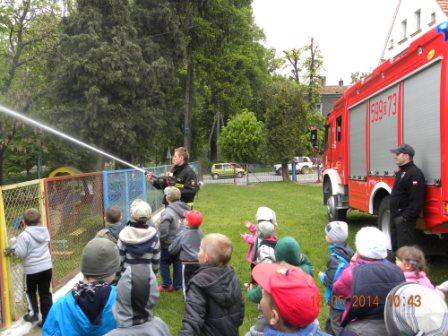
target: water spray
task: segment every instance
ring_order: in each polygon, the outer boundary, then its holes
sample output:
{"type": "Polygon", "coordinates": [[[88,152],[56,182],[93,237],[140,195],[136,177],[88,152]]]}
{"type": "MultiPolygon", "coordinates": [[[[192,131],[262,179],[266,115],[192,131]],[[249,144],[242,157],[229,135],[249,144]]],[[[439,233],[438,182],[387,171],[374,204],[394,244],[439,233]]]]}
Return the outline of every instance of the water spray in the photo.
{"type": "Polygon", "coordinates": [[[42,129],[48,132],[56,135],[79,145],[114,160],[128,166],[141,172],[145,174],[145,170],[132,164],[114,156],[106,152],[101,150],[81,141],[66,134],[44,124],[40,122],[34,120],[17,112],[10,109],[0,104],[0,111],[4,113],[17,119],[24,121],[24,122],[42,129]]]}

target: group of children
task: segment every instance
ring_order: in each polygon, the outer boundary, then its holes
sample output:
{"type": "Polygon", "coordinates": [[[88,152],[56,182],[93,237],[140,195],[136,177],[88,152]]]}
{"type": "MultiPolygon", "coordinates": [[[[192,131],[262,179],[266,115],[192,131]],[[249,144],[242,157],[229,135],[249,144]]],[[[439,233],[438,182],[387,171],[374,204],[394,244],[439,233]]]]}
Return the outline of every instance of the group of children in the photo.
{"type": "MultiPolygon", "coordinates": [[[[244,303],[239,279],[229,263],[233,252],[233,245],[229,238],[219,233],[203,235],[199,228],[203,220],[202,214],[194,210],[180,200],[180,191],[174,187],[169,187],[164,190],[168,205],[157,221],[153,223],[151,208],[144,200],[136,200],[130,205],[131,220],[123,224],[120,209],[112,206],[104,214],[105,227],[83,249],[81,260],[82,279],[64,296],[53,305],[50,289],[52,266],[48,246],[50,237],[47,229],[41,225],[39,212],[35,209],[27,209],[24,214],[25,229],[17,239],[11,239],[8,251],[23,259],[30,309],[24,320],[31,322],[37,322],[39,312],[36,290],[39,294],[43,329],[43,335],[169,335],[169,330],[165,322],[152,313],[161,292],[184,291],[185,308],[180,335],[236,336],[244,318],[244,303]],[[162,282],[158,287],[156,277],[160,267],[162,282]],[[173,264],[173,279],[169,274],[173,264]]],[[[259,317],[246,335],[340,335],[344,336],[369,335],[445,335],[448,331],[448,312],[443,293],[448,292],[448,282],[434,288],[426,274],[425,256],[417,247],[406,246],[396,251],[396,263],[388,261],[387,238],[380,230],[372,227],[361,228],[355,236],[356,253],[347,245],[348,227],[345,222],[329,222],[324,230],[329,252],[326,270],[318,273],[318,279],[326,287],[324,301],[329,307],[329,316],[325,326],[325,332],[321,331],[317,320],[322,304],[320,293],[313,279],[313,266],[294,237],[276,237],[277,221],[275,211],[261,206],[256,213],[257,224],[245,222],[249,233],[241,235],[249,246],[246,258],[251,268],[251,281],[245,285],[249,301],[258,303],[259,317]]]]}

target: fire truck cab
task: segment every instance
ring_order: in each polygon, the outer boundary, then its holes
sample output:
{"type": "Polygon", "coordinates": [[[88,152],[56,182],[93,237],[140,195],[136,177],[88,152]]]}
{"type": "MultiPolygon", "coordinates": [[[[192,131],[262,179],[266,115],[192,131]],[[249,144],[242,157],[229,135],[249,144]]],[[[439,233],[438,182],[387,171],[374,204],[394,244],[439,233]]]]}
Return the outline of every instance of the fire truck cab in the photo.
{"type": "Polygon", "coordinates": [[[439,238],[447,237],[448,229],[448,147],[442,144],[448,144],[448,67],[448,22],[440,25],[413,42],[408,48],[394,58],[384,62],[367,77],[350,87],[336,103],[326,121],[325,149],[323,159],[323,202],[327,207],[330,220],[345,220],[348,208],[364,211],[378,216],[378,226],[388,235],[390,231],[390,222],[389,199],[397,167],[390,150],[403,142],[412,145],[416,152],[414,162],[423,171],[426,181],[426,192],[424,210],[417,227],[427,233],[438,234],[439,238]]]}

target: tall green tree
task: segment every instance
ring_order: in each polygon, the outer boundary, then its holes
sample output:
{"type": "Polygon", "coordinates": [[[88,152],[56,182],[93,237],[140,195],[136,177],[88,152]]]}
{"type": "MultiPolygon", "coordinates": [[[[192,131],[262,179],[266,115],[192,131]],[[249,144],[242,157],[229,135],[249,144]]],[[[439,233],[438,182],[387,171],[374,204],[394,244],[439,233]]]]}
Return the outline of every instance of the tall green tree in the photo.
{"type": "MultiPolygon", "coordinates": [[[[54,0],[0,0],[0,102],[24,113],[36,115],[36,104],[43,96],[47,89],[46,82],[47,75],[45,69],[45,62],[51,57],[58,32],[58,25],[60,21],[58,2],[54,0]]],[[[32,131],[28,127],[27,132],[19,132],[22,128],[21,124],[11,118],[0,115],[0,184],[2,184],[4,172],[3,170],[6,154],[13,155],[19,153],[24,157],[33,151],[25,151],[21,144],[32,142],[32,131]],[[18,133],[23,137],[31,136],[31,138],[26,140],[17,138],[18,133]]]]}
{"type": "MultiPolygon", "coordinates": [[[[263,36],[261,31],[254,24],[250,5],[252,1],[234,0],[221,0],[217,1],[196,1],[190,2],[190,7],[179,7],[184,19],[185,32],[188,39],[185,84],[185,109],[186,113],[183,133],[195,135],[194,129],[197,129],[195,143],[207,140],[206,144],[211,160],[216,160],[218,153],[217,142],[221,129],[226,123],[228,118],[244,108],[251,109],[259,103],[260,99],[259,92],[268,78],[266,49],[258,42],[263,36]],[[203,135],[208,132],[208,136],[203,135]]],[[[185,139],[183,144],[188,144],[190,140],[185,139]]]]}
{"type": "Polygon", "coordinates": [[[283,52],[289,64],[288,65],[292,68],[291,71],[291,79],[292,79],[298,84],[302,83],[301,82],[300,78],[300,74],[302,70],[301,65],[302,59],[301,61],[303,50],[303,48],[294,48],[289,50],[283,51],[283,52]]]}
{"type": "Polygon", "coordinates": [[[303,92],[300,86],[294,82],[281,77],[278,77],[273,80],[270,90],[270,102],[267,109],[264,126],[262,152],[269,163],[281,163],[283,180],[287,181],[290,179],[287,167],[288,162],[291,162],[292,158],[305,150],[306,144],[303,138],[308,129],[307,112],[307,105],[303,98],[303,92]]]}
{"type": "Polygon", "coordinates": [[[258,148],[261,141],[261,128],[262,123],[258,121],[254,113],[247,110],[244,111],[230,118],[227,124],[223,129],[218,140],[221,150],[221,154],[225,159],[246,163],[255,162],[258,158],[259,148],[258,148]]]}
{"type": "MultiPolygon", "coordinates": [[[[63,22],[57,58],[50,66],[53,70],[52,83],[53,87],[51,99],[55,106],[53,114],[58,117],[63,128],[71,134],[136,164],[145,162],[158,134],[159,130],[165,127],[174,107],[168,105],[168,92],[174,85],[176,72],[172,58],[182,58],[182,52],[174,51],[168,47],[177,33],[172,31],[172,25],[165,20],[167,15],[172,15],[169,7],[163,2],[152,2],[120,0],[78,0],[77,10],[63,22]]],[[[97,158],[95,169],[103,169],[103,158],[97,158]]]]}
{"type": "Polygon", "coordinates": [[[306,82],[307,88],[307,98],[310,111],[316,110],[316,105],[320,102],[321,80],[321,73],[323,66],[323,56],[318,44],[314,39],[315,38],[310,38],[310,43],[304,47],[304,51],[307,55],[303,63],[305,71],[306,82]]]}

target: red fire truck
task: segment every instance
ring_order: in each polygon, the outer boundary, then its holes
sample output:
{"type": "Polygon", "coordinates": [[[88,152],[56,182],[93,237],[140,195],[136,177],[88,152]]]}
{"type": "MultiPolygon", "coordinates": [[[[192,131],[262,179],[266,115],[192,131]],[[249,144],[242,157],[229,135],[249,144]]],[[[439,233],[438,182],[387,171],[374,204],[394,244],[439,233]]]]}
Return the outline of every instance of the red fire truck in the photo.
{"type": "Polygon", "coordinates": [[[389,199],[396,169],[395,161],[389,150],[402,143],[412,144],[416,152],[414,163],[423,170],[426,181],[426,199],[422,217],[417,226],[426,233],[435,234],[440,238],[448,239],[448,148],[443,145],[448,143],[448,21],[433,29],[415,41],[404,51],[392,59],[384,62],[367,77],[350,87],[336,103],[327,120],[326,127],[323,182],[323,200],[327,207],[330,219],[344,220],[349,208],[364,211],[378,216],[378,225],[386,234],[390,233],[390,222],[389,199]]]}

